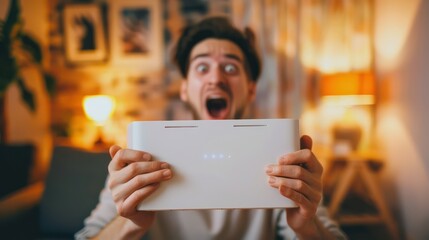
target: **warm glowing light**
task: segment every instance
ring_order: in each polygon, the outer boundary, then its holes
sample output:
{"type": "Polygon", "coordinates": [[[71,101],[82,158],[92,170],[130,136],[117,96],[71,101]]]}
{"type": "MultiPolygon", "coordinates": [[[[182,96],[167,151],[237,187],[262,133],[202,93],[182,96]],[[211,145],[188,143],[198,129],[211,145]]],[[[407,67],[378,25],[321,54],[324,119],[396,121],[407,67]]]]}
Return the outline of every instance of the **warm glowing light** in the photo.
{"type": "Polygon", "coordinates": [[[375,49],[379,60],[376,62],[380,63],[380,67],[387,69],[394,68],[394,67],[400,59],[400,54],[404,45],[407,40],[415,19],[417,12],[421,8],[422,0],[395,1],[393,5],[390,0],[382,0],[376,1],[377,5],[375,8],[378,9],[377,14],[377,20],[375,23],[375,49]]]}
{"type": "Polygon", "coordinates": [[[344,96],[323,96],[322,100],[323,104],[334,105],[350,106],[357,105],[371,105],[375,103],[375,100],[373,95],[346,95],[344,96]]]}
{"type": "Polygon", "coordinates": [[[369,1],[330,1],[326,2],[322,1],[303,1],[302,10],[300,46],[300,54],[301,60],[304,66],[312,69],[316,69],[322,73],[328,73],[358,71],[366,70],[371,68],[372,58],[372,24],[371,20],[372,16],[372,7],[369,1]]]}
{"type": "Polygon", "coordinates": [[[114,98],[110,96],[106,95],[92,95],[90,96],[85,96],[83,101],[83,105],[84,111],[87,117],[93,121],[100,125],[104,124],[111,116],[113,113],[116,104],[114,98]]]}
{"type": "Polygon", "coordinates": [[[322,75],[320,81],[320,87],[321,101],[325,114],[324,119],[330,119],[333,139],[333,151],[337,154],[343,154],[363,148],[369,145],[369,137],[371,125],[371,116],[368,108],[362,105],[368,106],[374,104],[375,83],[373,75],[369,72],[342,72],[344,73],[326,74],[322,75]]]}
{"type": "Polygon", "coordinates": [[[320,93],[322,97],[323,102],[332,104],[337,105],[369,105],[374,104],[375,82],[372,74],[365,72],[352,72],[348,73],[326,74],[322,76],[320,86],[320,93]]]}

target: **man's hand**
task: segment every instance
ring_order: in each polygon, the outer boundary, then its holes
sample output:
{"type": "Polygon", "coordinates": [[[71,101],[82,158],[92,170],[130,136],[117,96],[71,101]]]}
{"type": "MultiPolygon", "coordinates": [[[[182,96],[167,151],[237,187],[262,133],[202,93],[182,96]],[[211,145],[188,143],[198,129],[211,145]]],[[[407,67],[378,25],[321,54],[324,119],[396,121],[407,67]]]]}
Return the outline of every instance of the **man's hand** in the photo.
{"type": "Polygon", "coordinates": [[[168,164],[164,162],[154,161],[149,153],[127,149],[122,149],[118,146],[112,146],[109,151],[112,159],[108,167],[110,176],[108,182],[108,187],[110,190],[119,215],[132,221],[139,228],[145,231],[152,225],[155,217],[155,212],[142,212],[136,210],[138,204],[152,194],[159,186],[162,181],[165,181],[172,178],[172,172],[168,164]]]}
{"type": "Polygon", "coordinates": [[[315,216],[317,208],[322,197],[322,183],[321,179],[323,168],[317,159],[311,151],[312,145],[312,139],[305,135],[300,138],[301,150],[281,156],[277,164],[267,166],[266,171],[268,178],[269,184],[273,187],[277,188],[281,194],[295,202],[299,206],[296,208],[286,208],[288,225],[299,235],[310,235],[317,234],[319,224],[315,216]]]}

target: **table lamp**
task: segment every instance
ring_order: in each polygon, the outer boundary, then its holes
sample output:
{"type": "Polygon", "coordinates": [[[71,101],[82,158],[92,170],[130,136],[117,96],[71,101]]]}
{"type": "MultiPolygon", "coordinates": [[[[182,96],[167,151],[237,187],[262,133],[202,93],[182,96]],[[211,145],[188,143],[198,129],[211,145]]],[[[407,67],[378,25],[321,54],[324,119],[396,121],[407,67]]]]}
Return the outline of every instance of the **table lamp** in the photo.
{"type": "Polygon", "coordinates": [[[104,95],[89,95],[84,97],[83,102],[83,106],[84,112],[87,118],[94,122],[97,127],[97,135],[98,133],[97,139],[94,144],[94,146],[104,146],[106,145],[103,139],[103,127],[107,121],[113,113],[116,105],[115,100],[112,96],[104,95]]]}
{"type": "Polygon", "coordinates": [[[321,91],[320,93],[324,100],[332,101],[333,103],[341,105],[369,105],[374,104],[374,100],[375,86],[373,74],[366,72],[348,72],[346,73],[342,73],[328,74],[322,75],[320,87],[321,91]]]}
{"type": "Polygon", "coordinates": [[[325,74],[320,77],[320,95],[324,104],[347,107],[343,118],[336,122],[333,126],[332,131],[334,143],[334,153],[346,153],[357,150],[362,136],[362,126],[356,121],[356,117],[353,113],[352,106],[367,105],[372,105],[375,101],[374,95],[375,91],[375,84],[373,74],[369,72],[349,72],[345,73],[325,74]],[[342,150],[337,148],[343,148],[342,150]]]}

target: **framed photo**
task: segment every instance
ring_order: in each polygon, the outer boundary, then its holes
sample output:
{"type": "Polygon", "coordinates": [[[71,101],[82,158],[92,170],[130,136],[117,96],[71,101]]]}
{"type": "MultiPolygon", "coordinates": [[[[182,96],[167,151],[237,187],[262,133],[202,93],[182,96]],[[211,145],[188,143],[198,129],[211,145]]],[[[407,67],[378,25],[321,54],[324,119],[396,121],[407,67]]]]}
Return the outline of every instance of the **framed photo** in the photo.
{"type": "Polygon", "coordinates": [[[65,34],[65,46],[66,58],[68,62],[75,63],[97,61],[102,61],[106,59],[107,55],[106,44],[106,40],[103,25],[103,20],[100,6],[96,4],[75,4],[71,5],[65,5],[63,23],[65,34]]]}
{"type": "Polygon", "coordinates": [[[154,70],[162,68],[162,62],[163,58],[162,49],[162,20],[160,0],[124,0],[120,1],[110,0],[110,19],[111,35],[110,39],[111,47],[111,62],[113,65],[126,66],[140,66],[144,69],[154,70]]]}

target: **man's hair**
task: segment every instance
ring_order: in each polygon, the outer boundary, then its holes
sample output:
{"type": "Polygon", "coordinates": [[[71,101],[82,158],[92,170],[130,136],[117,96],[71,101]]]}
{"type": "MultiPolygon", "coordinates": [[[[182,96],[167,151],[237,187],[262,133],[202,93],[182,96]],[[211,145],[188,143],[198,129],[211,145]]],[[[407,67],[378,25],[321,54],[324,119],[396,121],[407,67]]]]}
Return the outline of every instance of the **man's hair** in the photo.
{"type": "Polygon", "coordinates": [[[247,28],[242,32],[233,26],[227,18],[221,17],[211,17],[189,26],[184,29],[182,34],[178,41],[176,46],[173,60],[178,67],[183,77],[186,79],[190,62],[190,54],[195,45],[204,40],[210,38],[229,40],[238,46],[244,55],[244,60],[245,68],[251,80],[255,82],[258,80],[261,69],[261,63],[255,47],[255,37],[251,29],[247,28]]]}

